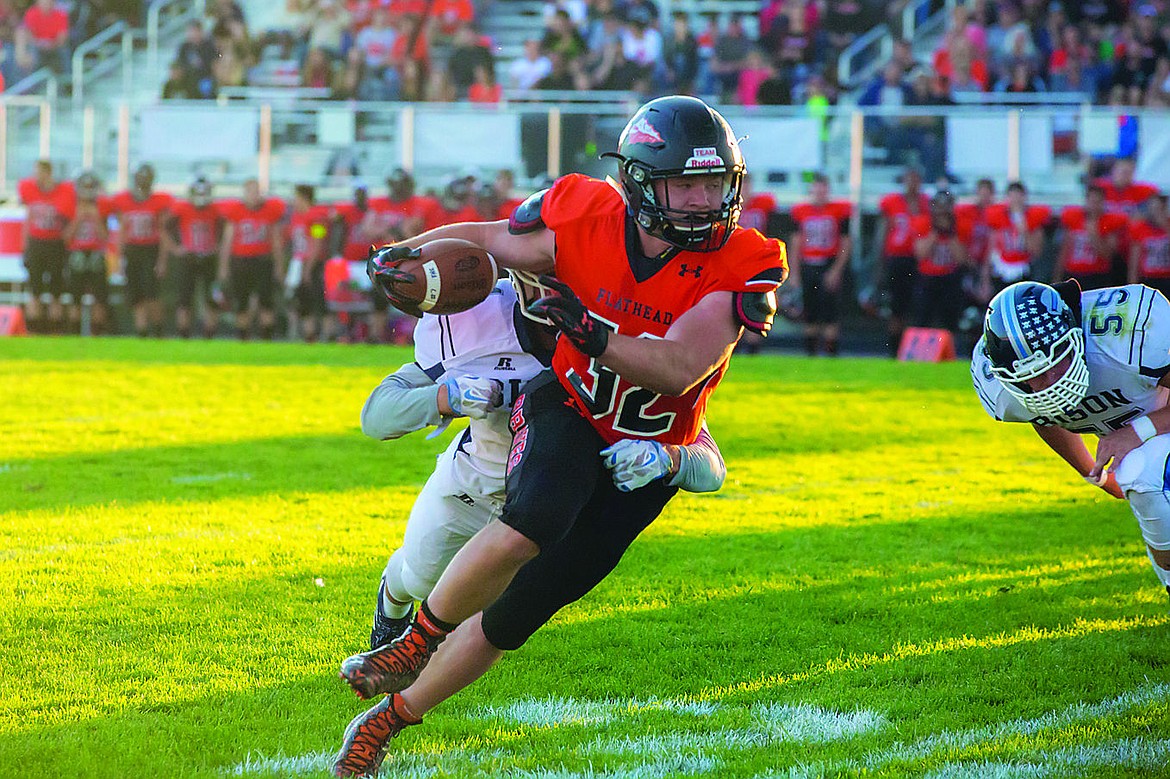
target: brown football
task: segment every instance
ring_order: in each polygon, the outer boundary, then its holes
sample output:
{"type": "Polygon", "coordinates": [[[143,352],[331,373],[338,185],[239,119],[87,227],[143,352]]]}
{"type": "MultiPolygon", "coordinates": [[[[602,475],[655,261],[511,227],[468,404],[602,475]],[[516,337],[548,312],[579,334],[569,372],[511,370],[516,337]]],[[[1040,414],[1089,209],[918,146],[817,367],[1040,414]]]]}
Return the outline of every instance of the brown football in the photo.
{"type": "Polygon", "coordinates": [[[462,239],[446,238],[431,241],[420,247],[421,257],[403,261],[397,268],[414,275],[415,281],[410,284],[395,284],[396,291],[423,312],[438,315],[456,314],[469,309],[486,299],[494,287],[498,277],[497,267],[493,257],[480,246],[462,239]]]}

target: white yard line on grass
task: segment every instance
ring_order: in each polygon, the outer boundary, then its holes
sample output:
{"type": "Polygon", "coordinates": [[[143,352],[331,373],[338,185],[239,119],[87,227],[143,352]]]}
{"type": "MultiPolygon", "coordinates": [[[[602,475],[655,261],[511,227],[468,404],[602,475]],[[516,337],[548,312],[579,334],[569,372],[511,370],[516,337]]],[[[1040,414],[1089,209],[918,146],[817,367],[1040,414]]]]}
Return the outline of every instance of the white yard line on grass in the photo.
{"type": "Polygon", "coordinates": [[[228,480],[250,480],[254,477],[249,473],[225,472],[226,473],[206,474],[197,474],[181,476],[175,476],[171,478],[171,482],[177,484],[198,484],[211,483],[228,480]]]}
{"type": "Polygon", "coordinates": [[[1020,762],[965,762],[948,764],[928,774],[928,779],[1027,779],[1056,776],[1079,775],[1078,769],[1106,767],[1122,767],[1156,772],[1165,770],[1170,758],[1170,741],[1137,738],[1098,744],[1085,745],[1043,752],[1020,762]]]}
{"type": "Polygon", "coordinates": [[[605,724],[619,718],[649,711],[660,711],[697,716],[709,716],[721,707],[717,703],[666,699],[644,699],[590,701],[571,698],[563,699],[550,697],[539,699],[523,699],[501,707],[486,707],[475,712],[472,716],[487,719],[504,719],[529,726],[546,727],[605,724]]]}

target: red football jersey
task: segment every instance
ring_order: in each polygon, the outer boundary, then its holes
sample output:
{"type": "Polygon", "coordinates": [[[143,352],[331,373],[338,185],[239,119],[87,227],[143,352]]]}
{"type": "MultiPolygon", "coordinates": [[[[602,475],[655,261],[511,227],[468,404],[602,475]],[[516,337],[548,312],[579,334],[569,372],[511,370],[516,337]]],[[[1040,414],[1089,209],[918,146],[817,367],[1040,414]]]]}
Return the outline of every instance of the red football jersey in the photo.
{"type": "Polygon", "coordinates": [[[342,252],[343,258],[350,261],[359,261],[367,259],[370,245],[383,243],[379,220],[379,214],[370,206],[363,212],[352,202],[341,202],[333,205],[333,215],[341,217],[346,229],[346,237],[342,252]]]}
{"type": "Polygon", "coordinates": [[[321,242],[327,237],[330,218],[330,208],[322,205],[315,205],[302,212],[293,212],[289,221],[289,233],[291,248],[291,255],[293,259],[304,260],[312,253],[310,249],[314,242],[321,242]]]}
{"type": "Polygon", "coordinates": [[[1143,182],[1134,182],[1123,188],[1117,187],[1108,176],[1094,181],[1105,191],[1106,207],[1111,211],[1123,213],[1130,217],[1134,215],[1140,205],[1153,196],[1159,193],[1158,187],[1152,184],[1143,182]]]}
{"type": "MultiPolygon", "coordinates": [[[[413,195],[405,201],[397,201],[387,197],[379,197],[370,199],[369,206],[377,215],[378,228],[382,235],[387,237],[404,232],[403,225],[411,220],[416,220],[419,225],[425,223],[425,218],[429,205],[426,199],[420,196],[413,195]]],[[[413,232],[413,230],[406,230],[405,232],[413,232]]]]}
{"type": "Polygon", "coordinates": [[[912,214],[927,213],[929,206],[929,198],[924,194],[920,193],[917,199],[917,209],[912,213],[909,203],[903,193],[894,193],[883,196],[878,207],[886,220],[886,231],[882,254],[887,257],[914,257],[914,236],[910,223],[912,214]]]}
{"type": "Polygon", "coordinates": [[[220,213],[213,204],[200,208],[185,200],[175,200],[170,211],[177,221],[179,229],[182,252],[195,256],[206,256],[216,254],[219,241],[220,213]]]}
{"type": "Polygon", "coordinates": [[[29,237],[41,240],[58,240],[62,238],[62,232],[76,201],[76,191],[70,182],[59,182],[49,191],[43,191],[38,187],[35,177],[19,181],[18,188],[20,200],[27,208],[27,217],[26,221],[29,237]]]}
{"type": "Polygon", "coordinates": [[[1005,203],[989,208],[988,223],[992,230],[992,246],[999,254],[1004,263],[1009,265],[1028,264],[1033,259],[1029,253],[1026,243],[1027,235],[1035,230],[1042,229],[1051,218],[1051,211],[1048,207],[1036,205],[1027,206],[1023,214],[1012,214],[1005,203]]]}
{"type": "Polygon", "coordinates": [[[217,209],[225,221],[233,225],[232,239],[230,251],[232,257],[263,257],[273,253],[276,227],[284,217],[285,207],[281,200],[273,198],[263,199],[257,208],[249,208],[244,202],[237,200],[224,201],[217,204],[217,209]]]}
{"type": "Polygon", "coordinates": [[[771,193],[763,192],[757,192],[750,196],[744,203],[738,221],[739,226],[749,229],[754,229],[766,235],[769,217],[777,211],[777,203],[775,198],[771,193]]]}
{"type": "Polygon", "coordinates": [[[968,255],[974,263],[980,265],[984,264],[987,260],[990,249],[992,231],[987,221],[990,207],[984,208],[972,203],[965,203],[955,205],[955,212],[957,221],[965,221],[970,227],[970,239],[967,244],[968,255]]]}
{"type": "Polygon", "coordinates": [[[173,199],[170,195],[159,192],[152,192],[145,200],[139,200],[129,191],[124,191],[111,198],[112,209],[119,219],[121,241],[127,245],[150,246],[160,244],[162,217],[171,207],[173,199]]]}
{"type": "MultiPolygon", "coordinates": [[[[925,258],[918,258],[917,268],[920,274],[927,276],[940,276],[950,274],[959,268],[960,263],[948,243],[940,241],[935,246],[933,253],[925,258]]],[[[932,222],[929,214],[918,214],[911,219],[911,227],[916,241],[929,235],[932,229],[932,222]]],[[[961,218],[956,212],[955,223],[955,232],[960,242],[967,246],[971,243],[972,223],[968,218],[961,218]]]]}
{"type": "Polygon", "coordinates": [[[1144,278],[1163,278],[1170,277],[1170,234],[1165,229],[1144,221],[1136,221],[1130,225],[1130,237],[1134,245],[1139,246],[1139,277],[1144,278]]]}
{"type": "Polygon", "coordinates": [[[837,255],[841,247],[843,231],[847,229],[847,223],[851,215],[852,207],[848,202],[829,202],[820,206],[810,203],[797,204],[792,209],[792,217],[799,227],[800,237],[800,262],[812,265],[823,265],[837,255]]]}
{"type": "MultiPolygon", "coordinates": [[[[1100,256],[1094,251],[1085,228],[1085,209],[1080,206],[1070,206],[1063,209],[1061,216],[1061,222],[1072,241],[1072,249],[1066,261],[1065,271],[1070,274],[1102,274],[1112,271],[1113,258],[1109,256],[1100,256]]],[[[1102,236],[1113,234],[1120,236],[1127,230],[1128,220],[1123,213],[1104,213],[1099,220],[1098,229],[1102,236]]]]}
{"type": "MultiPolygon", "coordinates": [[[[680,252],[648,280],[637,281],[630,266],[625,241],[627,212],[624,199],[612,185],[574,173],[560,178],[543,198],[541,219],[556,235],[556,276],[569,285],[594,315],[621,334],[634,337],[663,338],[674,321],[712,291],[773,291],[786,265],[784,245],[753,230],[735,229],[723,249],[708,253],[680,252]]],[[[705,415],[707,402],[728,366],[725,360],[702,382],[680,397],[663,396],[630,383],[577,350],[567,338],[558,338],[552,367],[578,410],[609,444],[626,437],[648,438],[665,443],[688,444],[695,441],[705,415]]]]}
{"type": "Polygon", "coordinates": [[[78,215],[83,206],[79,202],[72,210],[70,214],[71,237],[67,242],[67,248],[71,251],[94,251],[103,249],[107,243],[108,236],[107,221],[112,211],[109,198],[99,197],[95,205],[97,207],[93,211],[78,215]]]}

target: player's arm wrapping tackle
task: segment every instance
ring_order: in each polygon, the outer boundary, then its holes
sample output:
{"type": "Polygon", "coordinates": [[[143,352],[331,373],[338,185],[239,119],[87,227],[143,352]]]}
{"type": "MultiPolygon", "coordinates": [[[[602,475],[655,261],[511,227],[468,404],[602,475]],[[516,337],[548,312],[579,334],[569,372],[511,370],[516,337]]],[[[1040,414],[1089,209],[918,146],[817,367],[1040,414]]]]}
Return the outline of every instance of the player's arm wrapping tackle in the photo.
{"type": "Polygon", "coordinates": [[[438,426],[441,432],[453,415],[443,415],[440,402],[444,400],[454,415],[480,419],[502,407],[503,388],[499,381],[472,376],[448,377],[437,384],[416,363],[409,363],[385,378],[371,394],[364,405],[360,416],[363,434],[378,440],[395,439],[428,426],[438,426]],[[445,399],[440,393],[445,389],[445,399]]]}

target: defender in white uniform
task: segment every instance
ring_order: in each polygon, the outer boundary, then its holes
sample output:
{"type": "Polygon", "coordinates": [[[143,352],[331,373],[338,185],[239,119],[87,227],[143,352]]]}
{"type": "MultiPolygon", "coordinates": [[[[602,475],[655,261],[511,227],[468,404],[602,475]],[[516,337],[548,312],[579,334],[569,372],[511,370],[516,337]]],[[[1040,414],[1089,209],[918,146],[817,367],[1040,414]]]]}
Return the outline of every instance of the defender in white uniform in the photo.
{"type": "Polygon", "coordinates": [[[1170,434],[1170,409],[1166,408],[1170,381],[1170,303],[1160,292],[1139,284],[1082,292],[1074,280],[1053,287],[1026,281],[1008,286],[992,300],[985,319],[984,334],[974,350],[971,367],[975,388],[986,411],[1000,422],[1031,422],[1039,436],[1089,482],[1128,502],[1139,523],[1155,573],[1170,594],[1170,434]],[[1096,457],[1091,455],[1080,436],[1083,432],[1099,435],[1096,457]]]}
{"type": "MultiPolygon", "coordinates": [[[[366,401],[361,413],[362,433],[379,440],[394,439],[429,426],[437,426],[429,437],[439,434],[456,415],[469,417],[469,425],[438,458],[437,465],[412,507],[401,547],[392,554],[383,574],[371,637],[372,650],[399,636],[412,619],[413,601],[425,599],[454,555],[476,533],[501,512],[505,495],[505,469],[512,441],[509,414],[525,383],[543,370],[551,357],[552,338],[546,322],[528,313],[510,282],[501,280],[485,301],[463,313],[443,316],[424,315],[414,330],[415,359],[384,379],[366,401]]],[[[716,491],[721,486],[726,470],[717,447],[705,429],[696,443],[685,447],[664,446],[653,441],[625,440],[601,451],[619,489],[630,491],[661,477],[673,485],[692,492],[716,491]]],[[[536,283],[515,282],[526,303],[544,294],[536,283]]]]}

